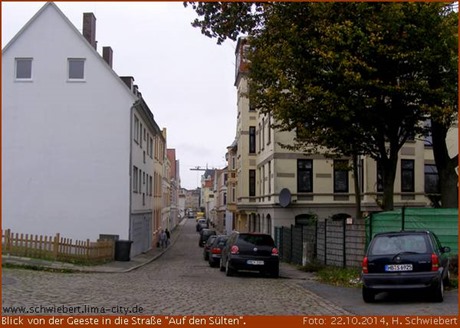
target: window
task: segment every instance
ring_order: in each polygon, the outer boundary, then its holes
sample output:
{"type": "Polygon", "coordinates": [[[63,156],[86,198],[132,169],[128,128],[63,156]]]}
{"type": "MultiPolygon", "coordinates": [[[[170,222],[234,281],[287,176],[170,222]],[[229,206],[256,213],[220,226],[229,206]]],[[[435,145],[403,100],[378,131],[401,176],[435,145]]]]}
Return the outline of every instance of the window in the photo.
{"type": "Polygon", "coordinates": [[[249,170],[249,196],[253,197],[254,196],[256,195],[256,171],[254,170],[249,170]]]}
{"type": "Polygon", "coordinates": [[[426,132],[426,135],[424,135],[424,146],[427,147],[432,147],[432,143],[431,126],[431,119],[426,119],[424,123],[424,128],[427,129],[425,130],[430,132],[426,132]]]}
{"type": "Polygon", "coordinates": [[[267,165],[268,165],[268,195],[271,195],[272,190],[271,189],[271,161],[269,161],[267,165]]]}
{"type": "Polygon", "coordinates": [[[261,149],[263,150],[265,146],[265,118],[262,118],[262,125],[261,136],[262,140],[261,141],[261,146],[262,144],[261,149]]]}
{"type": "Polygon", "coordinates": [[[137,116],[135,114],[134,117],[134,127],[133,136],[135,141],[138,142],[139,130],[139,120],[137,116]]]}
{"type": "Polygon", "coordinates": [[[255,153],[256,151],[256,129],[254,126],[250,126],[252,127],[249,127],[249,153],[255,153]]]}
{"type": "Polygon", "coordinates": [[[263,147],[261,143],[262,141],[262,126],[260,122],[258,127],[259,129],[258,147],[259,151],[263,149],[263,147]]]}
{"type": "Polygon", "coordinates": [[[152,196],[152,183],[153,179],[152,181],[152,176],[150,176],[149,179],[149,195],[152,196]]]}
{"type": "Polygon", "coordinates": [[[268,118],[268,124],[267,128],[268,132],[267,139],[267,144],[268,146],[271,142],[271,115],[269,115],[268,118]]]}
{"type": "Polygon", "coordinates": [[[402,159],[401,162],[401,191],[404,192],[414,192],[414,160],[406,160],[402,159]]]}
{"type": "Polygon", "coordinates": [[[16,58],[16,79],[21,79],[28,80],[32,79],[32,58],[16,58]]]}
{"type": "Polygon", "coordinates": [[[68,78],[72,80],[83,80],[84,78],[84,67],[85,59],[81,59],[69,58],[68,61],[68,78]]]}
{"type": "Polygon", "coordinates": [[[349,190],[349,182],[348,165],[348,161],[346,160],[334,160],[334,191],[335,193],[340,192],[348,192],[349,190]]]}
{"type": "Polygon", "coordinates": [[[138,188],[138,192],[141,193],[142,181],[142,170],[139,170],[139,179],[138,188]]]}
{"type": "Polygon", "coordinates": [[[297,162],[297,188],[298,192],[312,192],[313,190],[313,175],[312,164],[313,164],[312,160],[303,160],[299,159],[297,162]]]}
{"type": "Polygon", "coordinates": [[[377,192],[383,192],[384,188],[383,181],[383,171],[382,166],[381,164],[377,162],[377,192]]]}
{"type": "Polygon", "coordinates": [[[150,157],[153,158],[153,140],[150,136],[150,157]]]}
{"type": "Polygon", "coordinates": [[[136,193],[137,193],[138,187],[138,169],[135,165],[133,168],[133,192],[136,193]]]}
{"type": "Polygon", "coordinates": [[[436,165],[434,164],[425,164],[425,193],[430,194],[439,194],[440,192],[439,181],[439,177],[436,165]]]}
{"type": "Polygon", "coordinates": [[[145,131],[143,128],[143,127],[142,123],[140,123],[139,138],[140,147],[142,148],[142,143],[143,145],[142,140],[142,136],[143,130],[145,131]]]}

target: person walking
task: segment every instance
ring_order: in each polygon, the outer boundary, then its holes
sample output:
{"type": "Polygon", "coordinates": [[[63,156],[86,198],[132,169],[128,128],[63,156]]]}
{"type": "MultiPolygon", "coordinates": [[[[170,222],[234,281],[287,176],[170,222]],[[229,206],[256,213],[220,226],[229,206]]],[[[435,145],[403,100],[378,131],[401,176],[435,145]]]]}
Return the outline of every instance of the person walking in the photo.
{"type": "Polygon", "coordinates": [[[162,229],[161,229],[159,237],[160,247],[163,249],[167,247],[167,237],[166,232],[162,229]]]}
{"type": "Polygon", "coordinates": [[[167,247],[170,243],[170,230],[169,232],[168,228],[166,228],[165,233],[167,238],[166,243],[167,247]]]}

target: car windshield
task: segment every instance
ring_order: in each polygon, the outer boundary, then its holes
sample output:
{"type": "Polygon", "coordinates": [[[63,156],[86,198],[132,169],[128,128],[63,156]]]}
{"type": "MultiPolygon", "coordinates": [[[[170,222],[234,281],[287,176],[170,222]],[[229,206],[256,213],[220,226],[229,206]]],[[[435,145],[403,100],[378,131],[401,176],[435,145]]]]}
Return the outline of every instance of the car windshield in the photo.
{"type": "Polygon", "coordinates": [[[395,254],[407,252],[414,253],[418,253],[422,254],[427,252],[427,247],[424,235],[412,234],[414,235],[395,235],[381,236],[377,236],[370,251],[370,255],[376,255],[395,254]]]}

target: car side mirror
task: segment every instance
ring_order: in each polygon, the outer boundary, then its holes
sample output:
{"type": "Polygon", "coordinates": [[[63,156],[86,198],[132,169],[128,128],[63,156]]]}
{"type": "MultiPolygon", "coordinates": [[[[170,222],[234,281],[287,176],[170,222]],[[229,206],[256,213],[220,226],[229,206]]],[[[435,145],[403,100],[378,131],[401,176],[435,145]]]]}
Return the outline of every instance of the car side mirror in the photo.
{"type": "Polygon", "coordinates": [[[448,247],[442,247],[441,250],[442,253],[449,253],[451,250],[451,248],[447,246],[448,247]]]}

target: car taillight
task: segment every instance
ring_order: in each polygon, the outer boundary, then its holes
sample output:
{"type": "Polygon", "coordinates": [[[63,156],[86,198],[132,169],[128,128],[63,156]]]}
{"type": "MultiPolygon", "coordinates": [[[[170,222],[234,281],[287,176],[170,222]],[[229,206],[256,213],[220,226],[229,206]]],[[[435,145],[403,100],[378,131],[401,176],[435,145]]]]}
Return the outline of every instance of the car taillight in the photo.
{"type": "Polygon", "coordinates": [[[234,244],[231,248],[231,254],[238,254],[239,252],[239,248],[235,245],[234,244]]]}
{"type": "Polygon", "coordinates": [[[279,256],[279,253],[277,248],[273,248],[271,254],[273,256],[279,256]]]}
{"type": "Polygon", "coordinates": [[[431,256],[431,271],[438,271],[439,267],[439,259],[437,255],[433,253],[431,256]]]}
{"type": "Polygon", "coordinates": [[[221,249],[219,248],[212,248],[211,251],[212,254],[219,254],[221,253],[221,249]]]}
{"type": "Polygon", "coordinates": [[[365,256],[362,262],[362,272],[364,273],[368,273],[368,258],[366,257],[365,256]]]}

